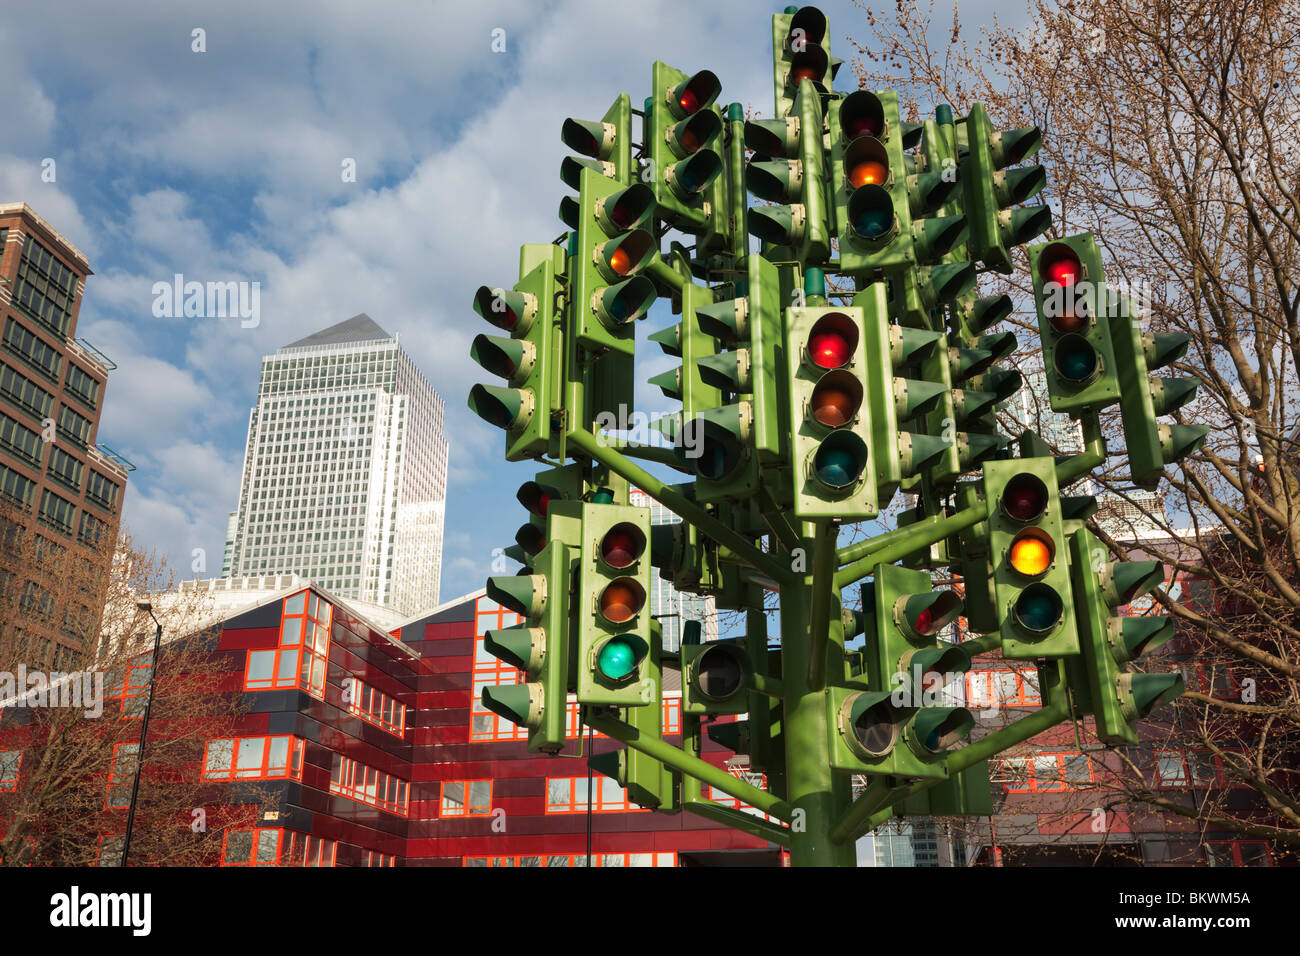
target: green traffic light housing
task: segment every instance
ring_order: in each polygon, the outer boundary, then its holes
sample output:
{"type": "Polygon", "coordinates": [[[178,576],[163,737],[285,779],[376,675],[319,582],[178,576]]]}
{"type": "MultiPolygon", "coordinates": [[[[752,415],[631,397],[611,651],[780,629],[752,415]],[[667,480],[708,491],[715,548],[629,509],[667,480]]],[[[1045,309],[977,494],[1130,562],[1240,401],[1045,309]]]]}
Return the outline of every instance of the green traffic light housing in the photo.
{"type": "Polygon", "coordinates": [[[563,144],[581,155],[600,160],[608,160],[614,149],[617,137],[617,128],[614,123],[585,121],[568,118],[562,126],[561,137],[563,144]]]}
{"type": "Polygon", "coordinates": [[[670,112],[676,119],[681,120],[712,106],[722,91],[720,81],[712,71],[706,69],[696,73],[684,81],[670,88],[665,94],[664,101],[670,112]]]}
{"type": "Polygon", "coordinates": [[[526,292],[480,286],[474,297],[474,308],[477,314],[493,325],[516,336],[526,336],[537,316],[538,306],[536,297],[526,292]]]}
{"type": "Polygon", "coordinates": [[[491,373],[507,380],[512,387],[522,384],[530,375],[537,359],[535,345],[527,340],[508,339],[480,334],[472,341],[470,354],[474,361],[491,373]]]}

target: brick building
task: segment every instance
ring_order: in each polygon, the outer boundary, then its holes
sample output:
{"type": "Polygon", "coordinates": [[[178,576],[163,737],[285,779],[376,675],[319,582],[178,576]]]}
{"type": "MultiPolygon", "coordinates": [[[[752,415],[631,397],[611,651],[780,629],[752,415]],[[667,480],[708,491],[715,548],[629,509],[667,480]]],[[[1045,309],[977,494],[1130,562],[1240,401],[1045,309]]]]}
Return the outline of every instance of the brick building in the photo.
{"type": "Polygon", "coordinates": [[[56,670],[69,651],[96,632],[102,608],[102,588],[65,608],[36,568],[46,556],[72,556],[89,580],[112,559],[130,463],[97,440],[111,360],[75,334],[86,277],[92,274],[84,254],[23,202],[0,205],[0,499],[0,540],[24,554],[23,569],[0,568],[0,591],[22,611],[21,640],[34,643],[26,657],[33,661],[53,661],[56,670]]]}

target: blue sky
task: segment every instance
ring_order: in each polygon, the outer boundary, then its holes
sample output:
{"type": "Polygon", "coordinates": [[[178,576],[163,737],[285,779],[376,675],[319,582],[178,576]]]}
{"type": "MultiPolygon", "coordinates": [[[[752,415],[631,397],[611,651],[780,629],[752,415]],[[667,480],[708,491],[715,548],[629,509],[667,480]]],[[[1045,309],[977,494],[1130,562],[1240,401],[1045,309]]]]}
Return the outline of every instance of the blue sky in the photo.
{"type": "MultiPolygon", "coordinates": [[[[8,9],[0,49],[6,68],[6,138],[0,149],[0,198],[27,202],[87,254],[95,274],[87,283],[77,331],[119,365],[109,381],[99,438],[135,462],[123,518],[139,544],[166,554],[181,577],[219,575],[226,516],[236,505],[249,410],[255,399],[261,355],[362,311],[399,338],[446,403],[451,454],[442,598],[477,589],[490,572],[492,548],[510,543],[524,515],[513,494],[534,469],[503,461],[501,433],[472,416],[464,403],[471,384],[492,379],[468,358],[469,342],[488,327],[470,309],[475,287],[514,283],[520,243],[550,241],[560,234],[559,129],[565,116],[596,119],[622,90],[637,104],[647,95],[655,58],[689,72],[709,67],[723,80],[722,102],[739,102],[763,115],[772,114],[770,16],[781,6],[741,2],[481,2],[469,4],[405,0],[377,5],[325,0],[306,5],[230,0],[219,7],[121,0],[56,16],[31,4],[8,9]],[[151,286],[178,273],[194,281],[255,281],[261,284],[261,323],[246,329],[238,318],[156,318],[151,286]],[[341,166],[355,159],[357,182],[343,182],[341,166]],[[191,570],[195,548],[206,553],[206,571],[191,570]],[[54,159],[54,182],[41,180],[45,159],[54,159]],[[195,29],[203,29],[206,52],[193,51],[195,29]],[[495,30],[504,31],[505,52],[492,51],[495,30]]],[[[832,53],[848,58],[846,35],[865,35],[865,14],[845,1],[821,3],[830,20],[832,53]]],[[[675,364],[644,336],[673,321],[662,306],[640,325],[637,374],[640,381],[675,364]]],[[[648,414],[671,409],[656,389],[640,388],[637,402],[648,414]]],[[[961,3],[971,26],[985,22],[993,3],[961,3]]]]}

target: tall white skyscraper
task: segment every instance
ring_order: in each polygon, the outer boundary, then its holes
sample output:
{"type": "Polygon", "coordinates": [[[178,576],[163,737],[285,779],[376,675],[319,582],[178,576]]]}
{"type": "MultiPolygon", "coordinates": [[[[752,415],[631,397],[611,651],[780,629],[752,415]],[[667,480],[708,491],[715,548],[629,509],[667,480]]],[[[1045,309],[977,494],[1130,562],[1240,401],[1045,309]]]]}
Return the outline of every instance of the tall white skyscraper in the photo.
{"type": "Polygon", "coordinates": [[[239,504],[229,521],[222,577],[297,573],[341,597],[382,605],[408,615],[438,605],[448,460],[443,402],[393,337],[363,313],[282,348],[263,359],[257,407],[251,410],[239,504]]]}

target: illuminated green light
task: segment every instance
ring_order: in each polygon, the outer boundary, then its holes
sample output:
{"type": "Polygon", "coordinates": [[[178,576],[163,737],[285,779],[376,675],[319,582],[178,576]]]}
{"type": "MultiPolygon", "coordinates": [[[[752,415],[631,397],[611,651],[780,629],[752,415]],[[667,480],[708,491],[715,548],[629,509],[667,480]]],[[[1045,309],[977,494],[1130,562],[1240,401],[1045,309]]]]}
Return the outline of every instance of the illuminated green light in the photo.
{"type": "Polygon", "coordinates": [[[613,681],[623,681],[634,672],[637,664],[637,655],[635,649],[628,640],[620,638],[614,638],[604,644],[599,651],[597,657],[597,668],[604,677],[613,681]]]}

